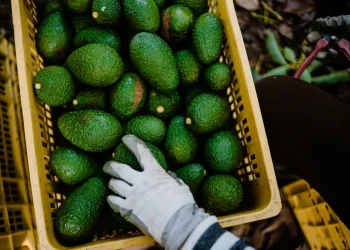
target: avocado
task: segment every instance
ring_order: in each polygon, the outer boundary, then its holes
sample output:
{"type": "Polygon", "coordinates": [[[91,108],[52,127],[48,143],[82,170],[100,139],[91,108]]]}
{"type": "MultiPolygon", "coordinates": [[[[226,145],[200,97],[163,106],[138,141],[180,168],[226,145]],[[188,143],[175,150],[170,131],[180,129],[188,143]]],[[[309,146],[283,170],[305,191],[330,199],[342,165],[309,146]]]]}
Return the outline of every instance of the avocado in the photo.
{"type": "Polygon", "coordinates": [[[101,87],[111,85],[119,79],[123,72],[123,65],[122,60],[116,51],[110,47],[106,45],[100,44],[89,44],[77,49],[71,53],[67,60],[67,65],[69,69],[74,75],[78,80],[86,84],[93,86],[101,87]]]}
{"type": "Polygon", "coordinates": [[[149,113],[162,119],[168,119],[174,116],[177,111],[179,108],[181,103],[179,102],[181,101],[180,96],[178,91],[175,91],[168,94],[164,94],[160,93],[155,90],[151,90],[149,96],[147,105],[147,109],[149,113]]]}
{"type": "Polygon", "coordinates": [[[220,174],[208,177],[204,182],[201,188],[200,193],[200,205],[208,211],[220,215],[222,215],[230,213],[237,209],[240,205],[243,199],[243,190],[241,184],[238,180],[233,177],[229,175],[220,174]]]}
{"type": "Polygon", "coordinates": [[[187,91],[185,99],[185,104],[187,108],[193,100],[194,100],[196,96],[200,95],[200,94],[205,92],[206,90],[203,86],[199,85],[197,86],[196,86],[192,88],[187,91]]]}
{"type": "Polygon", "coordinates": [[[191,131],[197,134],[207,134],[215,132],[219,130],[225,126],[228,122],[230,118],[230,111],[229,104],[226,98],[223,96],[212,93],[202,93],[196,97],[190,104],[187,108],[186,117],[186,123],[191,131]]]}
{"type": "Polygon", "coordinates": [[[60,12],[55,12],[44,19],[38,29],[36,36],[36,40],[37,48],[41,56],[50,63],[54,64],[59,64],[64,62],[67,57],[70,50],[72,37],[70,28],[64,20],[60,12]]]}
{"type": "Polygon", "coordinates": [[[64,183],[68,185],[75,185],[80,183],[91,177],[96,176],[100,173],[101,169],[98,165],[89,155],[85,153],[80,150],[71,148],[60,148],[52,152],[50,156],[49,164],[54,174],[64,183]]]}
{"type": "Polygon", "coordinates": [[[181,116],[175,116],[171,121],[168,128],[165,139],[164,146],[167,158],[171,163],[177,166],[182,166],[186,164],[190,163],[194,161],[197,155],[198,151],[198,143],[196,138],[193,133],[189,131],[186,127],[185,121],[185,117],[181,116]]]}
{"type": "Polygon", "coordinates": [[[154,116],[146,115],[141,115],[133,118],[126,123],[124,127],[125,131],[125,134],[132,134],[145,141],[153,144],[158,145],[162,142],[165,136],[166,130],[166,128],[164,122],[158,118],[154,116]]]}
{"type": "Polygon", "coordinates": [[[157,6],[159,10],[162,10],[166,3],[166,0],[154,0],[154,1],[157,6]]]}
{"type": "Polygon", "coordinates": [[[102,179],[94,177],[89,179],[81,186],[74,191],[67,199],[62,202],[61,206],[57,209],[54,222],[58,233],[64,238],[68,240],[75,241],[85,239],[90,236],[92,236],[93,231],[98,221],[106,199],[106,192],[107,194],[106,186],[102,179]]]}
{"type": "Polygon", "coordinates": [[[209,139],[205,145],[204,152],[204,156],[209,169],[210,168],[213,172],[218,173],[229,174],[234,172],[242,161],[244,156],[244,150],[239,138],[231,131],[222,131],[215,134],[211,137],[209,139]]]}
{"type": "Polygon", "coordinates": [[[132,28],[139,32],[144,31],[152,33],[155,33],[158,29],[160,25],[160,16],[159,11],[157,6],[153,0],[124,0],[123,3],[124,13],[127,21],[132,28]]]}
{"type": "Polygon", "coordinates": [[[102,88],[87,88],[78,93],[73,101],[73,106],[74,110],[79,110],[94,109],[105,110],[107,105],[106,103],[107,101],[107,95],[106,91],[102,88]]]}
{"type": "Polygon", "coordinates": [[[232,80],[231,72],[229,68],[226,64],[222,63],[214,63],[205,71],[204,76],[205,82],[212,90],[221,92],[226,91],[226,90],[229,86],[232,80]]]}
{"type": "Polygon", "coordinates": [[[211,13],[207,13],[200,16],[195,22],[192,36],[194,48],[195,48],[196,54],[200,62],[205,65],[209,65],[215,62],[219,59],[222,49],[222,45],[224,40],[224,33],[223,26],[220,19],[215,15],[211,13]]]}
{"type": "MultiPolygon", "coordinates": [[[[120,143],[115,149],[113,157],[114,160],[120,163],[126,164],[133,168],[134,169],[140,171],[142,170],[134,154],[122,143],[120,143]]],[[[163,169],[167,171],[168,169],[165,158],[163,154],[159,148],[152,144],[148,142],[145,142],[145,143],[151,151],[154,156],[163,169]]]]}
{"type": "Polygon", "coordinates": [[[60,12],[63,13],[65,9],[63,4],[61,0],[49,0],[45,2],[44,12],[44,16],[47,16],[52,14],[56,12],[60,12]]]}
{"type": "Polygon", "coordinates": [[[202,69],[201,65],[197,60],[191,51],[187,50],[181,50],[177,52],[176,51],[175,56],[176,62],[180,80],[180,83],[184,85],[192,85],[198,82],[200,78],[201,74],[201,69],[202,69]]]}
{"type": "Polygon", "coordinates": [[[93,0],[92,7],[92,16],[98,24],[105,26],[114,27],[116,27],[119,23],[121,19],[122,15],[122,8],[120,0],[93,0]]]}
{"type": "Polygon", "coordinates": [[[169,92],[173,91],[178,87],[179,79],[174,56],[171,49],[164,40],[154,34],[143,32],[134,36],[130,44],[130,57],[133,64],[140,74],[143,79],[159,91],[164,92],[169,92]]]}
{"type": "Polygon", "coordinates": [[[119,121],[112,115],[106,112],[99,110],[82,110],[80,111],[74,111],[65,113],[59,117],[57,124],[62,135],[74,145],[88,152],[103,152],[115,147],[120,140],[123,134],[123,128],[119,121]]]}
{"type": "Polygon", "coordinates": [[[133,73],[126,73],[119,79],[117,83],[113,85],[110,94],[109,98],[110,106],[112,113],[119,117],[120,119],[125,120],[133,116],[142,109],[145,103],[146,99],[147,93],[143,80],[137,75],[133,73]]]}
{"type": "Polygon", "coordinates": [[[164,10],[162,13],[162,27],[161,31],[164,38],[169,42],[179,42],[184,40],[191,34],[193,26],[194,21],[194,17],[190,9],[183,5],[172,5],[164,10]]]}
{"type": "Polygon", "coordinates": [[[75,89],[74,80],[68,70],[63,67],[59,66],[49,66],[40,70],[35,77],[33,83],[36,94],[39,100],[51,106],[60,106],[65,104],[73,100],[74,96],[75,89]]]}
{"type": "Polygon", "coordinates": [[[82,30],[86,28],[96,26],[96,24],[92,16],[87,13],[81,13],[83,14],[78,14],[73,16],[71,22],[71,24],[74,34],[76,34],[82,30]]]}
{"type": "Polygon", "coordinates": [[[186,185],[188,185],[193,196],[195,196],[196,195],[198,190],[206,175],[206,172],[203,166],[199,164],[190,164],[183,167],[175,172],[178,178],[182,179],[186,185]]]}
{"type": "Polygon", "coordinates": [[[208,1],[204,0],[172,0],[172,3],[175,4],[181,4],[189,8],[193,13],[196,17],[208,11],[208,1]]]}
{"type": "Polygon", "coordinates": [[[120,53],[122,49],[122,43],[121,39],[118,34],[111,29],[107,28],[95,27],[89,27],[82,30],[74,37],[73,41],[73,45],[75,48],[79,48],[88,44],[104,44],[109,46],[115,50],[116,52],[120,53]]]}
{"type": "Polygon", "coordinates": [[[92,0],[64,0],[64,3],[69,10],[75,13],[82,13],[87,11],[91,8],[92,0]]]}

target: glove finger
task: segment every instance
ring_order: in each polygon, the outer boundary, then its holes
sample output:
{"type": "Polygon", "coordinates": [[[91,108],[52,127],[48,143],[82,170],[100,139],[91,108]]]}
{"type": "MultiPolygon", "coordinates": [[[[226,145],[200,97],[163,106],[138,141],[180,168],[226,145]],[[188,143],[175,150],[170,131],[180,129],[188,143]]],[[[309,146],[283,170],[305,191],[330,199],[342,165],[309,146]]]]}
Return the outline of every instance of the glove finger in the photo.
{"type": "Polygon", "coordinates": [[[127,198],[129,195],[131,191],[131,186],[125,182],[121,180],[112,178],[109,182],[108,187],[115,193],[125,198],[127,198]]]}
{"type": "Polygon", "coordinates": [[[114,195],[109,195],[107,198],[107,202],[109,205],[113,210],[113,211],[118,212],[123,211],[122,207],[123,209],[125,202],[126,201],[122,198],[114,195]]]}
{"type": "Polygon", "coordinates": [[[144,142],[135,136],[133,135],[127,135],[122,138],[123,143],[127,146],[127,147],[136,157],[142,169],[144,170],[152,168],[158,168],[162,169],[150,150],[144,142]]]}
{"type": "Polygon", "coordinates": [[[120,163],[115,161],[109,161],[104,165],[103,170],[106,173],[114,177],[121,179],[130,184],[133,185],[134,181],[135,180],[139,178],[139,174],[141,173],[133,169],[129,166],[125,164],[120,163]]]}
{"type": "Polygon", "coordinates": [[[317,31],[313,31],[311,32],[307,35],[306,39],[308,43],[313,44],[320,40],[322,37],[321,33],[317,31]]]}

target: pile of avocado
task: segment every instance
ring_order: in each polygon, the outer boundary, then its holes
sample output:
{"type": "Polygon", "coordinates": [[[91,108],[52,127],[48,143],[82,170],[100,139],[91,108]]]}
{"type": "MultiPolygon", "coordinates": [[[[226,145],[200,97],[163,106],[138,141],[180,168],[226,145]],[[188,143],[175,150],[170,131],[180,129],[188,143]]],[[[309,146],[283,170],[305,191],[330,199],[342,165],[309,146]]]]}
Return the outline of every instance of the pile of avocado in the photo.
{"type": "Polygon", "coordinates": [[[197,202],[209,212],[219,215],[231,214],[239,207],[243,198],[242,186],[234,176],[245,155],[241,141],[234,132],[226,90],[232,81],[231,69],[220,60],[224,41],[224,26],[216,15],[208,13],[207,0],[47,0],[41,14],[43,18],[36,34],[36,45],[47,66],[37,73],[33,82],[33,87],[39,101],[55,108],[59,116],[56,124],[64,143],[56,143],[58,147],[51,155],[49,164],[52,171],[62,184],[70,188],[71,192],[56,211],[54,221],[56,231],[62,239],[80,242],[96,233],[97,224],[103,224],[102,217],[115,218],[117,230],[134,228],[117,213],[107,209],[112,215],[106,217],[106,198],[109,193],[106,187],[109,179],[102,171],[103,164],[112,159],[127,164],[138,171],[142,171],[135,157],[121,141],[123,135],[132,134],[145,141],[163,169],[175,172],[189,187],[197,202]]]}

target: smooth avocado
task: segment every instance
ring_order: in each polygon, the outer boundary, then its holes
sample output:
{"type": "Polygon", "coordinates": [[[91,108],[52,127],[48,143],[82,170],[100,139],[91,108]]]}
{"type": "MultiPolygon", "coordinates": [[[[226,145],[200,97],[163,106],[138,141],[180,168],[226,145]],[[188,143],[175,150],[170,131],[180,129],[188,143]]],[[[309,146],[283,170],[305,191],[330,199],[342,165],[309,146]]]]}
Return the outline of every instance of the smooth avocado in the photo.
{"type": "Polygon", "coordinates": [[[102,44],[89,44],[77,49],[71,53],[67,60],[67,65],[69,69],[79,81],[91,86],[102,87],[110,85],[117,81],[123,73],[123,63],[121,58],[117,52],[109,46],[102,44]]]}
{"type": "Polygon", "coordinates": [[[195,196],[206,175],[206,172],[203,166],[199,164],[193,163],[195,164],[190,164],[183,167],[179,169],[175,172],[178,178],[182,179],[186,185],[188,185],[192,194],[195,196]]]}
{"type": "Polygon", "coordinates": [[[66,59],[70,50],[72,37],[71,30],[69,26],[64,19],[61,12],[55,12],[44,19],[38,29],[36,36],[36,42],[37,48],[41,56],[50,63],[58,64],[63,63],[66,59]]]}
{"type": "Polygon", "coordinates": [[[147,92],[143,80],[137,75],[133,73],[125,73],[122,77],[117,83],[113,85],[110,94],[109,100],[112,113],[119,117],[120,119],[125,120],[133,116],[142,109],[144,105],[146,100],[147,92]]]}
{"type": "Polygon", "coordinates": [[[171,121],[168,128],[165,139],[164,146],[167,158],[173,165],[179,166],[183,166],[194,161],[196,158],[198,151],[198,144],[197,140],[195,136],[192,132],[187,129],[185,122],[185,117],[181,116],[175,116],[171,121]]]}
{"type": "Polygon", "coordinates": [[[191,34],[193,27],[194,17],[190,9],[183,5],[172,5],[164,10],[162,13],[162,27],[161,31],[164,38],[169,42],[179,42],[184,40],[191,34]]]}
{"type": "Polygon", "coordinates": [[[229,122],[230,116],[230,110],[228,100],[223,96],[212,93],[202,93],[195,97],[195,98],[190,104],[187,108],[186,117],[186,123],[188,128],[192,131],[197,134],[207,134],[215,132],[223,128],[229,122]]]}
{"type": "Polygon", "coordinates": [[[119,23],[121,19],[122,15],[122,8],[121,1],[119,0],[93,0],[92,5],[92,16],[94,19],[99,25],[112,27],[116,27],[119,23]]]}
{"type": "Polygon", "coordinates": [[[85,110],[69,112],[65,113],[59,117],[57,124],[60,131],[64,137],[74,145],[88,152],[103,152],[115,147],[119,143],[123,133],[123,128],[120,122],[112,115],[104,111],[91,109],[92,110],[85,110]]]}
{"type": "Polygon", "coordinates": [[[209,139],[205,145],[204,151],[204,155],[206,162],[208,166],[213,172],[218,173],[224,173],[228,174],[234,172],[242,161],[243,160],[244,152],[242,144],[237,136],[233,132],[229,131],[222,131],[215,134],[211,137],[209,139]]]}
{"type": "Polygon", "coordinates": [[[192,37],[194,47],[197,56],[200,62],[205,65],[209,65],[217,61],[221,55],[223,40],[224,42],[224,33],[223,26],[220,19],[215,14],[207,13],[200,16],[195,22],[192,37]]]}
{"type": "Polygon", "coordinates": [[[208,11],[208,1],[204,0],[172,0],[172,3],[175,4],[181,4],[187,7],[192,10],[192,11],[196,17],[208,11]]]}
{"type": "Polygon", "coordinates": [[[133,118],[126,123],[124,127],[126,135],[127,134],[132,134],[136,136],[142,140],[146,142],[149,142],[153,144],[158,145],[162,142],[165,136],[166,131],[166,127],[163,121],[160,119],[154,116],[148,115],[141,115],[133,118]]]}
{"type": "MultiPolygon", "coordinates": [[[[134,169],[139,171],[143,171],[142,170],[134,154],[126,147],[124,143],[120,143],[115,149],[113,157],[114,160],[120,163],[126,164],[133,168],[134,169]]],[[[145,143],[159,163],[163,169],[167,171],[168,169],[164,155],[158,147],[148,142],[145,142],[145,143]]]]}
{"type": "Polygon", "coordinates": [[[155,90],[151,90],[149,96],[147,105],[147,109],[149,113],[162,119],[168,119],[172,117],[173,117],[180,107],[181,101],[180,95],[178,91],[175,91],[168,94],[164,94],[160,93],[155,90]]]}
{"type": "Polygon", "coordinates": [[[96,176],[101,172],[101,167],[93,160],[91,156],[80,150],[71,148],[60,148],[52,152],[50,156],[49,164],[53,172],[59,179],[59,180],[68,185],[75,185],[79,184],[87,179],[91,177],[96,176]]]}
{"type": "Polygon", "coordinates": [[[201,188],[200,193],[200,205],[208,211],[218,215],[223,215],[231,213],[235,211],[240,205],[243,199],[243,189],[240,182],[234,177],[229,175],[220,174],[208,177],[204,182],[201,188]]]}
{"type": "Polygon", "coordinates": [[[68,70],[63,67],[59,66],[49,66],[40,70],[35,77],[33,83],[36,94],[39,100],[51,106],[61,106],[73,100],[75,92],[74,80],[68,70]]]}
{"type": "Polygon", "coordinates": [[[156,35],[147,32],[143,32],[134,36],[130,44],[130,57],[133,64],[143,79],[159,91],[167,93],[175,90],[179,84],[179,78],[176,66],[175,58],[171,49],[166,42],[156,35]]]}
{"type": "Polygon", "coordinates": [[[89,179],[81,186],[71,193],[66,200],[63,201],[61,206],[56,211],[54,223],[58,233],[64,238],[71,241],[83,240],[92,235],[100,216],[107,197],[107,191],[106,186],[103,180],[97,177],[94,177],[89,179]]]}

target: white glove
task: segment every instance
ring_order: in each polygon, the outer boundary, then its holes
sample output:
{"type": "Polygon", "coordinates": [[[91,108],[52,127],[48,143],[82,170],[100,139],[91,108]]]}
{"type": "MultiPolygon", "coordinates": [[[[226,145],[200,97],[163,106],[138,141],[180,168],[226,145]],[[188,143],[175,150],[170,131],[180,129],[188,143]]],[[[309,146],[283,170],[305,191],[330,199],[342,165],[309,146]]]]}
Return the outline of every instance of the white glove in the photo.
{"type": "Polygon", "coordinates": [[[107,200],[112,209],[117,212],[120,212],[122,216],[132,223],[137,226],[146,234],[151,236],[159,243],[167,249],[179,249],[197,225],[209,216],[204,210],[198,208],[190,191],[188,186],[183,183],[180,179],[175,179],[166,173],[165,171],[159,164],[149,149],[143,142],[133,135],[127,135],[122,138],[124,143],[136,157],[143,171],[141,172],[132,169],[130,166],[113,161],[107,162],[103,167],[104,172],[113,176],[109,183],[109,188],[119,196],[112,195],[108,196],[107,200]]]}

